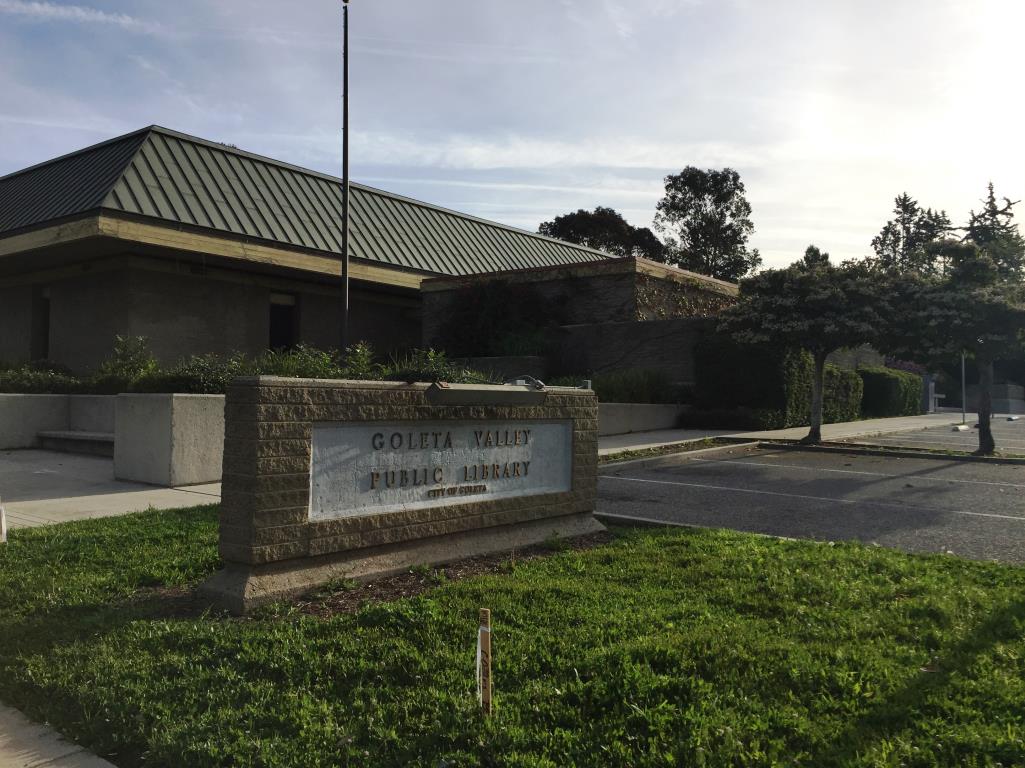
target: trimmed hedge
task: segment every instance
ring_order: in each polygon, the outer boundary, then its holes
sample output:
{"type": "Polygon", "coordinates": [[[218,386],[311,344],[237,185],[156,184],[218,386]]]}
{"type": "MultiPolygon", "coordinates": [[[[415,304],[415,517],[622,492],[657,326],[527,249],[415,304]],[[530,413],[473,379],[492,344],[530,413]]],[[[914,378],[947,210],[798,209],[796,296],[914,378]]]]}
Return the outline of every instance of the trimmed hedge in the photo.
{"type": "Polygon", "coordinates": [[[909,372],[883,367],[864,367],[857,370],[863,382],[864,392],[862,403],[862,414],[867,417],[886,417],[916,415],[921,414],[922,381],[921,376],[909,372]]]}
{"type": "MultiPolygon", "coordinates": [[[[684,417],[684,426],[711,427],[713,421],[726,428],[757,429],[777,429],[809,425],[810,421],[811,397],[814,369],[812,356],[805,352],[781,351],[766,347],[742,345],[722,335],[711,335],[697,343],[694,350],[697,410],[684,417]]],[[[863,383],[857,372],[827,364],[825,376],[823,422],[830,423],[856,420],[860,417],[863,383]]]]}

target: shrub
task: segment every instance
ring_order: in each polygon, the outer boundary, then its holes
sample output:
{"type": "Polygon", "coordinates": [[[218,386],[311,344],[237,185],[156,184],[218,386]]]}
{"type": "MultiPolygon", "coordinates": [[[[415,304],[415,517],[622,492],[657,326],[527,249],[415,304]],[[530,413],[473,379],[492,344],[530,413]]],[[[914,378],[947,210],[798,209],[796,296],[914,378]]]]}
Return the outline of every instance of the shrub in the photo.
{"type": "Polygon", "coordinates": [[[252,371],[252,361],[248,361],[244,355],[238,354],[226,359],[215,355],[194,356],[181,360],[171,367],[143,376],[133,384],[133,391],[150,393],[163,392],[202,394],[221,394],[225,392],[230,381],[237,376],[250,375],[252,371]]]}
{"type": "Polygon", "coordinates": [[[683,413],[680,419],[680,426],[684,428],[705,429],[730,429],[760,431],[779,429],[787,426],[784,411],[762,408],[737,407],[732,409],[722,408],[688,410],[683,413]]]}
{"type": "Polygon", "coordinates": [[[431,349],[415,349],[400,357],[393,358],[390,365],[385,368],[384,375],[385,380],[404,381],[443,381],[451,383],[489,383],[493,380],[485,374],[456,364],[449,360],[444,352],[431,349]]]}
{"type": "Polygon", "coordinates": [[[210,354],[187,357],[168,367],[158,367],[141,337],[118,337],[112,357],[103,363],[95,376],[84,381],[63,373],[60,365],[37,363],[0,367],[0,392],[19,393],[82,393],[115,394],[121,392],[223,394],[231,380],[240,376],[269,375],[298,378],[417,381],[445,381],[455,383],[491,383],[492,377],[454,363],[442,352],[431,350],[414,350],[386,365],[375,362],[373,348],[364,342],[349,347],[343,357],[333,350],[325,351],[301,345],[288,351],[268,351],[252,359],[241,353],[226,357],[210,354]]]}
{"type": "Polygon", "coordinates": [[[144,377],[157,373],[158,365],[149,348],[146,337],[116,335],[112,355],[101,363],[88,385],[91,391],[101,394],[113,394],[130,391],[135,382],[144,377]]]}
{"type": "MultiPolygon", "coordinates": [[[[863,398],[863,384],[861,378],[856,371],[827,364],[825,371],[823,419],[823,423],[834,423],[856,421],[861,417],[861,405],[863,398]]],[[[810,422],[810,404],[808,418],[810,422]]]]}
{"type": "Polygon", "coordinates": [[[677,401],[676,394],[667,374],[663,371],[643,369],[627,369],[603,374],[595,374],[592,380],[592,386],[600,402],[637,403],[671,403],[677,401]]]}
{"type": "Polygon", "coordinates": [[[251,375],[264,375],[301,378],[337,379],[343,376],[342,363],[336,351],[324,351],[301,344],[289,350],[269,350],[256,357],[248,367],[251,375]]]}
{"type": "MultiPolygon", "coordinates": [[[[812,356],[806,352],[774,350],[770,347],[742,345],[723,335],[715,334],[698,341],[694,350],[697,409],[729,418],[731,422],[744,421],[748,423],[772,424],[768,428],[775,429],[809,425],[814,369],[812,356]]],[[[854,420],[859,417],[862,394],[861,378],[856,372],[826,365],[823,418],[825,423],[854,420]]],[[[697,415],[687,417],[695,427],[697,415]]],[[[724,424],[729,429],[734,423],[724,424]]]]}
{"type": "Polygon", "coordinates": [[[864,393],[862,401],[862,414],[868,417],[887,417],[919,414],[921,410],[922,380],[919,375],[905,371],[881,367],[865,367],[857,370],[864,384],[864,393]]]}
{"type": "Polygon", "coordinates": [[[365,342],[360,342],[347,348],[343,362],[343,378],[361,380],[377,380],[383,378],[385,371],[384,366],[375,362],[375,355],[371,346],[365,342]]]}
{"type": "Polygon", "coordinates": [[[562,324],[564,302],[544,297],[535,285],[511,283],[500,280],[474,281],[460,289],[453,300],[446,319],[434,341],[452,355],[463,357],[484,356],[531,355],[545,354],[550,328],[562,324]]]}
{"type": "Polygon", "coordinates": [[[78,378],[59,372],[44,370],[35,370],[26,365],[21,367],[0,371],[0,392],[9,393],[38,394],[70,394],[82,392],[86,388],[78,378]]]}

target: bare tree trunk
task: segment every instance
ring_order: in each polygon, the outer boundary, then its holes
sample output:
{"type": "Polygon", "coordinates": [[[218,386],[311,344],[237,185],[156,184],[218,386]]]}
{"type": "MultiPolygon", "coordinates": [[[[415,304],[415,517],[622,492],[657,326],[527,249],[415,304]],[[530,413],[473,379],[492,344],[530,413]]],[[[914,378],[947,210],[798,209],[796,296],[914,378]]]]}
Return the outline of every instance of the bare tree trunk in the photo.
{"type": "Polygon", "coordinates": [[[823,419],[823,402],[825,362],[827,355],[823,352],[815,352],[814,357],[814,369],[809,434],[801,440],[801,444],[818,444],[822,442],[821,427],[823,419]]]}
{"type": "Polygon", "coordinates": [[[992,406],[992,387],[994,375],[993,361],[977,358],[979,374],[978,418],[979,424],[979,447],[976,453],[980,455],[992,455],[995,451],[995,443],[991,428],[992,406]]]}

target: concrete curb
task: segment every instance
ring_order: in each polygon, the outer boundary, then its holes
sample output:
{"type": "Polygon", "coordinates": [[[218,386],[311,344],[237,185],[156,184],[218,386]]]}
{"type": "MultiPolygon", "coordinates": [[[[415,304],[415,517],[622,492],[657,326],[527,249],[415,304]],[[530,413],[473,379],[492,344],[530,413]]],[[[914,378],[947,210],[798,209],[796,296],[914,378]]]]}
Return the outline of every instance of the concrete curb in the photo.
{"type": "MultiPolygon", "coordinates": [[[[729,444],[690,451],[677,451],[649,457],[619,461],[600,461],[598,466],[599,472],[607,468],[621,468],[631,466],[642,467],[666,460],[692,456],[706,456],[724,452],[728,453],[743,449],[748,449],[758,447],[759,443],[755,441],[747,441],[743,442],[734,442],[729,444]]],[[[664,447],[684,446],[689,443],[669,443],[664,447]]]]}
{"type": "Polygon", "coordinates": [[[792,537],[718,526],[711,526],[676,522],[644,517],[636,517],[611,513],[603,513],[595,512],[594,517],[604,524],[613,526],[643,528],[678,528],[715,531],[722,530],[734,533],[771,539],[781,541],[804,542],[826,545],[826,541],[814,539],[792,537]]]}
{"type": "Polygon", "coordinates": [[[908,449],[887,449],[866,444],[840,444],[804,445],[794,442],[775,440],[777,441],[760,441],[757,447],[764,448],[797,451],[902,458],[927,459],[1006,465],[1025,466],[1025,457],[985,456],[978,456],[963,454],[948,454],[908,449]]]}
{"type": "Polygon", "coordinates": [[[700,529],[705,527],[690,524],[654,519],[655,518],[637,517],[607,513],[594,512],[594,517],[604,524],[608,524],[620,526],[639,527],[666,527],[700,529]]]}

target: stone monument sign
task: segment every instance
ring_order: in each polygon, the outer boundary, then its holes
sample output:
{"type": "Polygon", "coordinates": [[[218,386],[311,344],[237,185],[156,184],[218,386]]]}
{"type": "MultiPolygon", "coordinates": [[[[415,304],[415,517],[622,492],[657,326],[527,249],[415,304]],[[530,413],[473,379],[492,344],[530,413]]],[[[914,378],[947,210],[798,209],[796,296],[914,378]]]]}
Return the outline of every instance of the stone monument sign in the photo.
{"type": "Polygon", "coordinates": [[[578,389],[310,380],[270,377],[236,379],[227,392],[219,549],[226,566],[200,589],[216,603],[237,612],[341,578],[367,578],[487,552],[526,546],[554,536],[572,536],[602,530],[593,516],[597,462],[597,402],[592,391],[578,389]]]}

